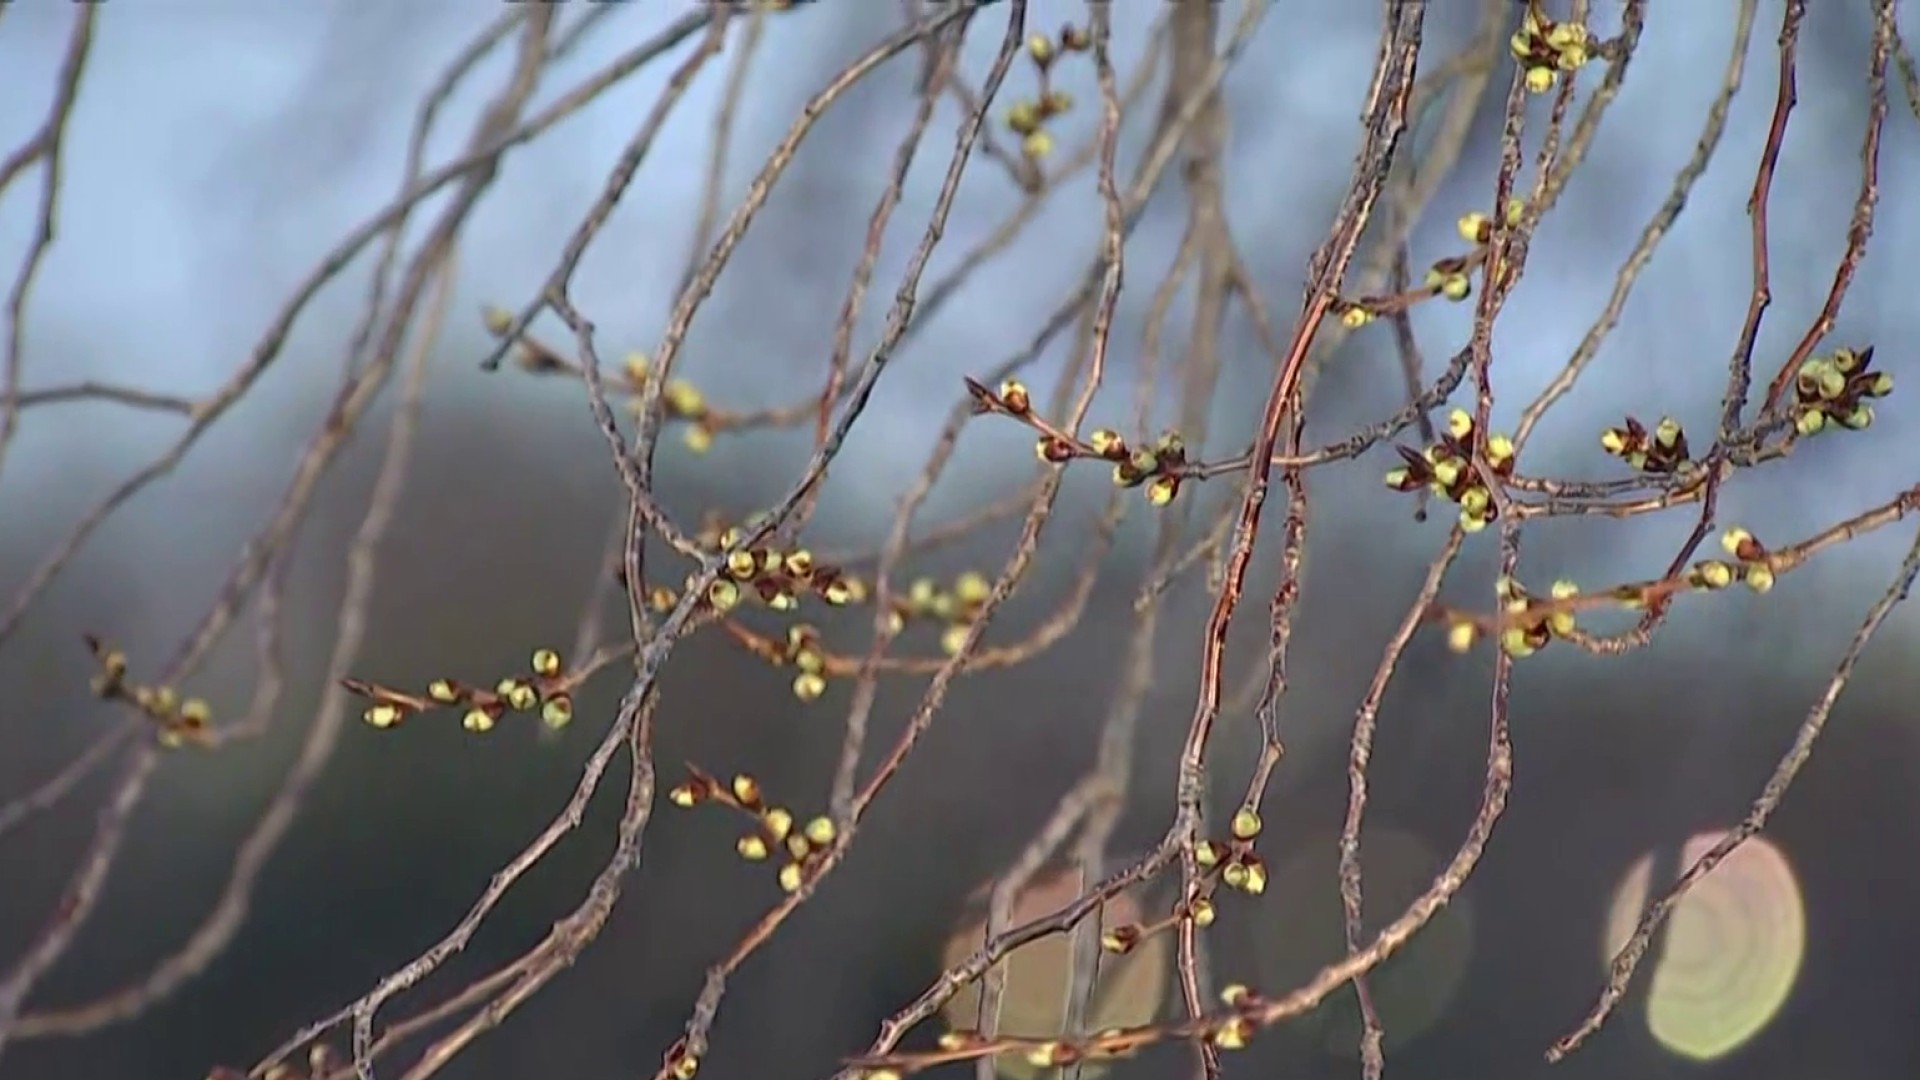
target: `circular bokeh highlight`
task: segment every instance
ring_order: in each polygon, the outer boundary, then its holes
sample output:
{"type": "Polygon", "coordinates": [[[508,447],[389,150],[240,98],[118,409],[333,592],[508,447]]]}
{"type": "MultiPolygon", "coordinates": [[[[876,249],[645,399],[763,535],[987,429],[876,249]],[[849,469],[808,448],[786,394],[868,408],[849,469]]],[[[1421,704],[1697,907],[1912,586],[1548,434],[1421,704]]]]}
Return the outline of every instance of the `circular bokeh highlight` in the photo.
{"type": "MultiPolygon", "coordinates": [[[[997,1030],[1003,1035],[1033,1038],[1056,1038],[1065,1027],[1066,992],[1070,982],[1072,934],[1055,934],[1032,941],[1008,953],[996,967],[1006,972],[997,1030]]],[[[1155,1020],[1166,995],[1172,955],[1172,934],[1151,934],[1125,955],[1102,954],[1088,1013],[1091,1029],[1142,1026],[1155,1020]]],[[[1081,891],[1078,872],[1069,870],[1035,879],[1014,901],[1011,926],[1053,913],[1078,897],[1081,891]]],[[[986,911],[984,890],[964,921],[943,948],[942,966],[950,969],[968,958],[984,941],[986,911]]],[[[945,1021],[954,1029],[975,1030],[979,1027],[980,985],[974,983],[952,998],[943,1009],[945,1021]]],[[[1145,914],[1136,892],[1124,892],[1108,902],[1101,912],[1102,928],[1144,922],[1145,914]]],[[[1011,1052],[996,1056],[995,1071],[1009,1080],[1032,1080],[1058,1071],[1034,1066],[1023,1053],[1011,1052]]],[[[1081,1075],[1091,1080],[1107,1071],[1107,1062],[1096,1059],[1082,1063],[1081,1075]]]]}
{"type": "MultiPolygon", "coordinates": [[[[1691,888],[1669,915],[1663,942],[1644,962],[1639,978],[1648,979],[1645,1020],[1651,1034],[1667,1051],[1697,1062],[1720,1058],[1750,1041],[1774,1018],[1792,992],[1806,948],[1806,919],[1802,889],[1786,855],[1766,837],[1754,837],[1730,853],[1723,862],[1691,888]]],[[[1630,938],[1648,901],[1654,854],[1648,853],[1633,864],[1616,888],[1607,921],[1602,962],[1607,965],[1630,938]]],[[[1681,868],[1691,865],[1721,839],[1722,833],[1701,833],[1686,841],[1681,868]]]]}
{"type": "MultiPolygon", "coordinates": [[[[1260,989],[1279,994],[1305,983],[1322,968],[1346,956],[1344,912],[1339,891],[1339,832],[1330,830],[1304,838],[1297,850],[1271,867],[1267,892],[1248,914],[1252,917],[1260,989]]],[[[1461,893],[1399,951],[1368,975],[1369,992],[1384,1027],[1383,1048],[1389,1052],[1431,1030],[1445,1015],[1462,989],[1473,949],[1474,921],[1470,901],[1461,893]]],[[[1387,826],[1367,826],[1362,833],[1363,943],[1429,888],[1449,857],[1412,833],[1387,826]]],[[[1319,1043],[1332,1055],[1357,1058],[1363,1026],[1357,993],[1351,983],[1331,995],[1301,1022],[1317,1026],[1319,1043]]]]}

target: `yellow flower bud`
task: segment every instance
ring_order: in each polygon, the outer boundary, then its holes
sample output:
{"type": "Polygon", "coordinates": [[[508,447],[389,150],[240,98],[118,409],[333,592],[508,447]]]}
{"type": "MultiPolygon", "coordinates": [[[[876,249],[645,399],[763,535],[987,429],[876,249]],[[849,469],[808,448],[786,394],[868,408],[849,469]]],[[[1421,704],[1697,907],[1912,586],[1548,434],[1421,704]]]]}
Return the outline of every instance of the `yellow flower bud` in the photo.
{"type": "Polygon", "coordinates": [[[1040,121],[1038,103],[1028,100],[1020,100],[1011,105],[1007,111],[1006,118],[1007,127],[1015,133],[1024,136],[1036,130],[1040,121]]]}
{"type": "Polygon", "coordinates": [[[823,675],[816,671],[803,671],[793,680],[792,689],[794,694],[801,702],[810,702],[820,697],[827,688],[827,681],[823,675]]]}
{"type": "Polygon", "coordinates": [[[1501,638],[1501,648],[1517,660],[1531,655],[1536,651],[1528,638],[1527,632],[1521,627],[1512,627],[1503,631],[1501,638]]]}
{"type": "Polygon", "coordinates": [[[1252,896],[1258,896],[1264,893],[1268,880],[1268,875],[1264,865],[1256,862],[1248,865],[1246,879],[1242,886],[1245,892],[1252,896]]]}
{"type": "Polygon", "coordinates": [[[837,831],[833,821],[827,816],[817,816],[806,823],[803,832],[809,842],[818,847],[826,847],[835,841],[837,831]]]}
{"type": "Polygon", "coordinates": [[[667,384],[664,394],[669,411],[676,415],[690,417],[704,412],[706,407],[704,396],[693,384],[684,380],[674,379],[667,384]]]}
{"type": "Polygon", "coordinates": [[[1213,924],[1217,916],[1217,911],[1211,900],[1204,898],[1197,898],[1189,906],[1189,914],[1195,926],[1199,928],[1205,928],[1213,924]]]}
{"type": "Polygon", "coordinates": [[[1248,1022],[1237,1017],[1224,1022],[1213,1034],[1210,1040],[1216,1048],[1224,1050],[1242,1050],[1246,1045],[1248,1022]]]}
{"type": "Polygon", "coordinates": [[[1245,841],[1253,839],[1258,836],[1262,828],[1261,818],[1257,811],[1250,807],[1242,807],[1234,814],[1231,825],[1231,831],[1235,838],[1245,841]]]}
{"type": "Polygon", "coordinates": [[[759,803],[761,796],[761,790],[756,779],[748,774],[738,774],[731,781],[731,790],[735,798],[742,804],[753,805],[759,803]]]}
{"type": "Polygon", "coordinates": [[[1447,432],[1454,440],[1465,440],[1474,430],[1475,423],[1472,414],[1462,408],[1455,408],[1449,412],[1447,420],[1447,432]]]}
{"type": "Polygon", "coordinates": [[[941,636],[940,643],[942,652],[949,656],[954,656],[959,654],[964,646],[970,630],[969,624],[963,623],[954,623],[945,628],[941,636]]]}
{"type": "Polygon", "coordinates": [[[1447,642],[1449,649],[1456,653],[1465,653],[1471,648],[1478,636],[1477,628],[1471,622],[1461,621],[1452,624],[1448,629],[1447,642]]]}
{"type": "Polygon", "coordinates": [[[784,842],[791,832],[793,821],[791,812],[781,807],[773,807],[765,811],[762,816],[762,822],[768,832],[777,842],[784,842]]]}
{"type": "Polygon", "coordinates": [[[1725,563],[1715,560],[1708,560],[1697,564],[1696,569],[1699,581],[1708,589],[1716,589],[1725,587],[1731,583],[1734,577],[1734,569],[1725,563]]]}
{"type": "Polygon", "coordinates": [[[983,575],[975,571],[968,571],[961,574],[954,582],[953,594],[963,603],[970,605],[982,603],[990,596],[992,583],[983,575]]]}
{"type": "Polygon", "coordinates": [[[1490,465],[1500,466],[1513,457],[1516,448],[1511,438],[1503,434],[1495,434],[1488,439],[1485,452],[1490,465]]]}

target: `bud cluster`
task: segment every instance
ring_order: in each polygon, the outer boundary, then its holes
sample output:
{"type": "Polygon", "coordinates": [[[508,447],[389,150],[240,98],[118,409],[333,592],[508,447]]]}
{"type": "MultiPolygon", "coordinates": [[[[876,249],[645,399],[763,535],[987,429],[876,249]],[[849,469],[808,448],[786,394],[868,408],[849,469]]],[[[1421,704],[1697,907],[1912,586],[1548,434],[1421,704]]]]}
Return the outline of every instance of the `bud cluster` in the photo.
{"type": "Polygon", "coordinates": [[[1739,581],[1755,592],[1763,594],[1771,590],[1775,582],[1775,575],[1768,550],[1746,528],[1731,526],[1722,533],[1720,540],[1722,550],[1735,561],[1731,563],[1719,560],[1702,560],[1689,569],[1686,583],[1692,588],[1704,591],[1718,590],[1739,581]]]}
{"type": "MultiPolygon", "coordinates": [[[[715,433],[726,419],[712,408],[696,385],[686,379],[670,378],[662,388],[662,411],[667,420],[684,424],[683,442],[695,454],[710,450],[715,433]]],[[[534,374],[580,374],[580,367],[557,350],[529,334],[524,334],[514,343],[511,355],[520,368],[534,374]]],[[[650,363],[645,353],[631,352],[624,360],[621,370],[622,389],[629,395],[627,406],[630,412],[639,413],[638,395],[647,379],[650,363]]],[[[482,311],[483,321],[489,333],[501,338],[510,330],[514,320],[513,312],[489,304],[482,311]]]]}
{"type": "MultiPolygon", "coordinates": [[[[1485,265],[1494,227],[1493,219],[1485,213],[1471,211],[1457,219],[1456,228],[1461,238],[1473,247],[1467,252],[1437,260],[1429,268],[1420,287],[1397,294],[1338,300],[1330,309],[1349,330],[1364,327],[1382,315],[1404,311],[1418,303],[1438,297],[1457,302],[1467,300],[1473,293],[1472,275],[1485,265]]],[[[1525,217],[1526,202],[1514,196],[1506,204],[1503,219],[1509,227],[1518,226],[1525,217]]]]}
{"type": "MultiPolygon", "coordinates": [[[[714,431],[714,414],[703,394],[694,383],[682,378],[670,378],[662,388],[662,412],[666,419],[688,423],[683,436],[684,443],[696,453],[703,453],[711,448],[714,431]]],[[[648,376],[650,364],[647,356],[640,352],[631,352],[623,363],[623,374],[627,389],[632,396],[627,401],[628,410],[637,416],[641,410],[638,396],[648,376]]]]}
{"type": "Polygon", "coordinates": [[[1425,489],[1458,505],[1460,527],[1469,533],[1478,532],[1498,517],[1497,501],[1493,498],[1492,486],[1512,476],[1516,449],[1509,437],[1496,433],[1482,439],[1472,416],[1457,407],[1450,413],[1446,430],[1439,441],[1419,452],[1395,445],[1405,464],[1386,473],[1385,483],[1396,491],[1409,492],[1425,489]],[[1491,476],[1484,475],[1475,457],[1483,460],[1491,476]]]}
{"type": "MultiPolygon", "coordinates": [[[[867,584],[837,567],[817,562],[812,552],[803,547],[786,552],[766,544],[746,545],[745,540],[755,526],[723,526],[713,523],[698,536],[699,541],[724,555],[724,573],[709,585],[704,598],[708,608],[719,614],[728,614],[750,598],[776,612],[796,611],[803,596],[812,595],[835,607],[859,603],[868,598],[867,584]]],[[[678,592],[658,586],[649,592],[649,604],[657,611],[670,610],[678,601],[678,592]]],[[[696,578],[689,574],[683,587],[690,587],[696,578]]]]}
{"type": "Polygon", "coordinates": [[[558,651],[542,647],[531,653],[528,675],[503,678],[491,688],[472,686],[446,678],[432,680],[420,695],[353,678],[342,679],[343,688],[372,702],[362,712],[363,721],[376,729],[394,729],[415,714],[443,708],[461,709],[463,729],[476,734],[491,732],[508,713],[536,713],[550,729],[565,728],[574,717],[573,690],[587,673],[568,670],[558,651]]]}
{"type": "Polygon", "coordinates": [[[1545,93],[1556,85],[1561,74],[1575,72],[1591,59],[1589,32],[1585,25],[1575,22],[1556,22],[1543,15],[1534,3],[1529,3],[1521,27],[1509,39],[1510,52],[1523,69],[1527,89],[1533,93],[1545,93]]]}
{"type": "Polygon", "coordinates": [[[1085,32],[1067,24],[1054,36],[1034,32],[1028,39],[1025,52],[1036,73],[1039,85],[1036,97],[1016,100],[1006,112],[1006,126],[1021,139],[1022,150],[1028,162],[1036,162],[1052,152],[1054,142],[1045,125],[1071,109],[1073,102],[1070,95],[1051,84],[1055,63],[1062,54],[1084,52],[1091,48],[1091,37],[1085,32]]]}
{"type": "Polygon", "coordinates": [[[1660,475],[1672,474],[1683,471],[1690,463],[1690,451],[1683,426],[1671,417],[1663,417],[1651,432],[1635,417],[1627,416],[1621,426],[1606,429],[1601,435],[1600,444],[1608,454],[1621,460],[1637,472],[1660,475]]]}
{"type": "Polygon", "coordinates": [[[996,391],[968,377],[966,381],[975,415],[998,414],[1017,419],[1039,433],[1034,452],[1042,462],[1059,465],[1078,459],[1096,459],[1112,463],[1114,484],[1126,488],[1145,487],[1146,500],[1154,507],[1168,507],[1178,495],[1184,481],[1197,475],[1197,465],[1189,459],[1184,439],[1178,432],[1168,431],[1149,444],[1136,446],[1112,429],[1098,428],[1083,441],[1038,415],[1033,409],[1030,391],[1017,379],[1006,379],[996,391]]]}
{"type": "Polygon", "coordinates": [[[800,824],[788,808],[768,803],[756,777],[742,773],[725,782],[693,766],[688,766],[688,780],[670,790],[669,800],[679,807],[688,809],[707,802],[722,804],[752,819],[752,828],[736,840],[736,852],[745,862],[765,862],[777,853],[783,857],[777,880],[784,893],[799,891],[821,856],[835,843],[839,833],[832,819],[822,814],[800,824]]]}
{"type": "Polygon", "coordinates": [[[1432,293],[1454,302],[1464,301],[1472,295],[1472,273],[1475,261],[1465,256],[1456,256],[1438,260],[1427,270],[1423,286],[1432,293]]]}
{"type": "Polygon", "coordinates": [[[914,580],[905,593],[892,599],[888,614],[890,632],[898,634],[912,620],[939,620],[945,624],[940,638],[942,651],[948,656],[957,655],[992,591],[992,583],[978,571],[966,571],[957,576],[948,587],[931,578],[922,578],[914,580]]]}
{"type": "Polygon", "coordinates": [[[1875,349],[1869,346],[1861,350],[1839,348],[1829,357],[1811,357],[1798,368],[1794,382],[1795,399],[1793,409],[1796,430],[1803,438],[1816,435],[1836,424],[1849,430],[1862,430],[1873,424],[1874,412],[1869,400],[1888,396],[1893,388],[1893,375],[1871,369],[1875,349]]]}
{"type": "Polygon", "coordinates": [[[98,698],[130,705],[155,725],[156,738],[162,746],[172,749],[191,743],[202,746],[210,745],[215,737],[211,727],[212,711],[208,702],[198,698],[181,698],[173,687],[132,683],[128,677],[128,659],[124,652],[88,634],[84,641],[98,669],[91,682],[91,692],[98,698]]]}
{"type": "MultiPolygon", "coordinates": [[[[1557,605],[1574,599],[1581,593],[1576,583],[1566,579],[1555,580],[1550,589],[1552,603],[1543,605],[1515,580],[1503,576],[1496,583],[1496,596],[1508,621],[1500,630],[1499,643],[1502,650],[1515,659],[1522,659],[1533,655],[1556,638],[1566,638],[1576,631],[1576,615],[1571,609],[1557,605]]],[[[1480,628],[1470,621],[1456,620],[1448,627],[1448,647],[1455,652],[1466,652],[1480,637],[1480,628]]]]}
{"type": "Polygon", "coordinates": [[[1263,826],[1258,810],[1248,804],[1235,811],[1227,840],[1201,839],[1192,845],[1193,858],[1202,871],[1193,893],[1164,919],[1142,924],[1122,924],[1104,931],[1100,942],[1105,952],[1125,955],[1153,935],[1171,930],[1189,919],[1196,928],[1207,928],[1217,920],[1217,910],[1210,896],[1219,884],[1254,897],[1265,893],[1269,874],[1263,859],[1253,849],[1263,826]]]}

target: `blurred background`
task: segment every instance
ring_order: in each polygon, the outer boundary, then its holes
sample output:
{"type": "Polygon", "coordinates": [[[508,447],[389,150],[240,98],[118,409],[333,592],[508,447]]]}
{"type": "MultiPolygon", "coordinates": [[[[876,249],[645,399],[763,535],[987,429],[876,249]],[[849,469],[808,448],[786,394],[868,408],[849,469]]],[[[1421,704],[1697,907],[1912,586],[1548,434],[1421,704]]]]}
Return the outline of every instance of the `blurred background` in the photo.
{"type": "MultiPolygon", "coordinates": [[[[1920,1070],[1920,783],[1912,608],[1895,612],[1766,838],[1707,882],[1610,1026],[1563,1065],[1541,1055],[1590,1005],[1639,892],[1744,813],[1911,540],[1903,525],[1825,553],[1770,592],[1680,603],[1651,650],[1603,661],[1562,647],[1521,665],[1514,687],[1515,794],[1477,876],[1431,932],[1379,973],[1391,1076],[1880,1080],[1920,1070]]],[[[490,0],[259,5],[230,0],[113,0],[103,8],[67,147],[58,236],[28,310],[23,385],[30,390],[96,379],[203,396],[242,363],[279,305],[336,239],[392,197],[417,102],[464,43],[502,10],[490,0]]],[[[386,544],[357,675],[405,686],[517,672],[532,647],[570,642],[623,498],[576,381],[477,368],[491,346],[476,312],[531,299],[689,42],[511,156],[462,239],[450,324],[434,356],[413,475],[386,544]]],[[[217,1063],[246,1066],[436,940],[565,802],[622,689],[609,671],[558,740],[514,724],[478,739],[440,716],[385,733],[353,723],[262,878],[237,940],[206,971],[140,1018],[78,1038],[17,1039],[0,1059],[3,1080],[196,1080],[217,1063]]],[[[1094,754],[1154,527],[1131,513],[1079,628],[1030,665],[962,680],[839,873],[731,983],[702,1077],[822,1077],[939,973],[941,947],[974,887],[1006,867],[1094,754]]],[[[371,267],[363,257],[320,295],[257,390],[171,475],[110,518],[0,651],[0,802],[53,776],[121,717],[88,695],[83,632],[104,635],[150,666],[173,651],[279,498],[331,400],[371,267]]],[[[1227,902],[1212,937],[1217,977],[1281,990],[1340,952],[1335,862],[1352,710],[1447,527],[1380,485],[1386,448],[1312,474],[1317,503],[1283,724],[1289,750],[1265,803],[1268,896],[1227,902]]],[[[216,753],[169,755],[137,816],[95,918],[27,1011],[80,1005],[139,977],[193,932],[313,722],[352,537],[377,469],[389,401],[323,484],[287,571],[288,690],[266,738],[216,753]]],[[[649,1076],[685,1022],[704,972],[779,895],[770,871],[734,856],[735,819],[662,806],[611,924],[578,964],[441,1075],[462,1080],[649,1076]]],[[[854,89],[820,122],[695,324],[679,369],[726,409],[768,407],[815,393],[868,217],[916,104],[913,50],[854,89]]],[[[1528,448],[1532,474],[1609,477],[1597,433],[1629,411],[1710,432],[1751,281],[1745,202],[1773,106],[1780,3],[1760,2],[1745,78],[1720,147],[1593,368],[1528,448]]],[[[1693,150],[1734,40],[1736,4],[1654,4],[1624,89],[1534,250],[1494,342],[1504,424],[1554,376],[1605,301],[1616,270],[1693,150]]],[[[1227,213],[1268,305],[1285,326],[1347,180],[1380,11],[1348,0],[1289,0],[1274,7],[1228,80],[1227,213]]],[[[1085,173],[1007,250],[913,332],[836,467],[809,543],[874,548],[962,386],[1024,347],[1096,254],[1103,208],[1085,173]]],[[[1481,792],[1489,662],[1417,640],[1383,707],[1369,821],[1369,909],[1378,925],[1421,889],[1459,841],[1481,792]]],[[[1858,0],[1809,5],[1794,118],[1773,191],[1773,303],[1755,369],[1773,371],[1826,297],[1858,185],[1872,7],[1858,0]]],[[[689,760],[722,775],[746,770],[795,807],[824,808],[847,693],[799,704],[783,674],[709,633],[674,654],[656,738],[663,785],[689,760]]],[[[696,82],[573,284],[607,358],[657,345],[690,246],[726,59],[696,82]]],[[[181,417],[80,402],[28,408],[0,476],[0,594],[10,599],[91,506],[178,437],[181,417]]],[[[1901,393],[1867,434],[1824,441],[1727,487],[1721,515],[1781,544],[1885,501],[1916,480],[1920,431],[1901,393]]],[[[808,94],[902,19],[898,5],[848,0],[773,18],[746,91],[723,195],[731,207],[808,94]]],[[[1920,321],[1905,256],[1920,249],[1920,120],[1896,84],[1884,135],[1875,233],[1832,340],[1879,346],[1878,365],[1906,379],[1920,321]]],[[[609,853],[624,782],[616,769],[583,828],[533,871],[439,979],[392,1007],[408,1013],[523,952],[574,905],[609,853]]],[[[1208,597],[1196,576],[1170,598],[1119,847],[1149,846],[1166,826],[1208,597]]],[[[111,767],[0,841],[0,965],[11,965],[49,918],[110,786],[111,767]]],[[[663,441],[661,490],[681,520],[769,506],[804,468],[806,433],[725,437],[703,456],[663,441]]],[[[1658,576],[1694,519],[1544,522],[1526,551],[1526,578],[1600,584],[1658,576]]],[[[0,145],[17,146],[43,118],[74,15],[59,0],[15,0],[0,18],[0,145]]],[[[1133,237],[1101,423],[1125,420],[1150,292],[1173,258],[1187,212],[1172,174],[1133,237]]],[[[1393,411],[1404,391],[1385,324],[1348,339],[1315,386],[1308,441],[1324,443],[1393,411]]],[[[1037,567],[987,638],[1018,636],[1067,594],[1108,483],[1093,467],[1073,470],[1037,567]]],[[[1031,435],[1008,422],[972,424],[923,521],[953,520],[1031,476],[1031,435]]],[[[1319,1014],[1261,1037],[1228,1075],[1357,1076],[1353,1000],[1339,995],[1319,1014]]],[[[1502,73],[1413,247],[1416,268],[1456,249],[1455,216],[1491,206],[1502,73]]],[[[936,197],[959,110],[947,102],[915,165],[855,347],[869,344],[936,197]]],[[[1206,458],[1242,449],[1273,372],[1242,316],[1231,316],[1206,458]]],[[[692,7],[658,0],[625,4],[543,78],[535,109],[692,7]]],[[[987,235],[1020,197],[1000,170],[973,164],[929,279],[987,235]]],[[[246,620],[187,688],[235,715],[252,689],[246,620]]],[[[449,104],[429,157],[448,161],[508,69],[511,47],[490,57],[449,104]]],[[[1217,805],[1235,799],[1259,750],[1251,715],[1228,715],[1215,746],[1217,805]]],[[[914,561],[914,574],[997,568],[1018,523],[914,561]]],[[[1473,0],[1434,0],[1426,57],[1459,51],[1482,14],[1473,0]]],[[[1141,0],[1114,6],[1115,62],[1132,70],[1164,5],[1141,0]]],[[[1413,319],[1431,366],[1465,344],[1466,313],[1425,307],[1413,319]]],[[[26,251],[38,198],[25,178],[0,200],[0,253],[26,251]]],[[[1480,537],[1448,587],[1461,604],[1487,604],[1494,543],[1480,537]]],[[[873,740],[889,744],[924,689],[907,678],[882,684],[873,740]]],[[[1005,5],[976,18],[961,63],[977,86],[999,45],[1005,5]]],[[[1235,682],[1263,660],[1264,615],[1248,614],[1227,662],[1235,682]]],[[[1065,130],[1090,132],[1097,92],[1084,65],[1059,76],[1081,103],[1065,130]]],[[[1186,1052],[1161,1050],[1115,1075],[1185,1075],[1186,1052]]],[[[1081,4],[1034,0],[1032,28],[1085,19],[1081,4]]],[[[1122,138],[1122,170],[1141,152],[1159,85],[1122,138]]],[[[1044,387],[1064,369],[1070,333],[1054,343],[1029,380],[1044,387]]],[[[1246,610],[1262,613],[1276,559],[1260,557],[1246,610]]],[[[1595,0],[1595,33],[1617,29],[1620,0],[1595,0]]],[[[1005,94],[1032,93],[1032,74],[1016,65],[1005,94]]]]}

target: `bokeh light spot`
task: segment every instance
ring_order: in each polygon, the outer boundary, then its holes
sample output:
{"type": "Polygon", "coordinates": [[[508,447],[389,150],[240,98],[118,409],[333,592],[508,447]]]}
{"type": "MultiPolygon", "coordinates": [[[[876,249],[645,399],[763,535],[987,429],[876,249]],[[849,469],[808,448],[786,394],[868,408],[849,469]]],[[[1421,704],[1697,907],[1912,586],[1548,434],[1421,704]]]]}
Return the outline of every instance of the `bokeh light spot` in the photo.
{"type": "MultiPolygon", "coordinates": [[[[1766,838],[1755,837],[1734,851],[1711,873],[1697,882],[1671,913],[1663,947],[1644,964],[1640,977],[1648,980],[1645,1020],[1659,1044],[1678,1056],[1699,1061],[1720,1058],[1748,1042],[1771,1021],[1790,995],[1805,953],[1806,925],[1802,891],[1787,857],[1766,838]]],[[[1634,863],[1616,889],[1607,924],[1604,959],[1607,964],[1630,937],[1647,902],[1653,859],[1651,852],[1634,863]]],[[[1690,865],[1724,835],[1704,832],[1687,841],[1682,866],[1690,865]]]]}
{"type": "MultiPolygon", "coordinates": [[[[1336,831],[1305,837],[1300,848],[1273,867],[1254,927],[1261,986],[1280,993],[1306,982],[1322,967],[1345,956],[1344,916],[1338,882],[1339,839],[1336,831]]],[[[1396,954],[1369,975],[1369,990],[1385,1030],[1383,1046],[1388,1052],[1432,1029],[1444,1016],[1461,989],[1473,950],[1473,917],[1469,898],[1462,893],[1396,954]]],[[[1404,910],[1409,902],[1427,890],[1447,856],[1411,832],[1371,824],[1363,830],[1361,852],[1364,893],[1363,927],[1367,939],[1404,910]]],[[[1322,1045],[1331,1054],[1357,1058],[1362,1028],[1357,994],[1349,984],[1332,995],[1304,1021],[1319,1025],[1322,1045]]]]}
{"type": "MultiPolygon", "coordinates": [[[[996,967],[1006,974],[997,1030],[1003,1035],[1052,1039],[1065,1028],[1065,1007],[1072,966],[1072,935],[1058,934],[1040,938],[1011,951],[996,967]]],[[[1126,955],[1102,957],[1089,1012],[1090,1028],[1141,1026],[1157,1018],[1168,985],[1172,953],[1171,934],[1152,934],[1126,955]]],[[[1078,874],[1069,869],[1034,880],[1015,900],[1011,926],[1042,917],[1073,901],[1082,892],[1078,874]]],[[[984,942],[987,896],[983,888],[961,926],[943,948],[942,965],[950,969],[964,961],[984,942]]],[[[951,1028],[974,1031],[979,1025],[980,984],[965,988],[944,1007],[945,1019],[951,1028]]],[[[1102,910],[1102,928],[1142,922],[1146,916],[1136,893],[1122,892],[1102,910]]],[[[1057,1071],[1033,1066],[1021,1052],[1008,1052],[996,1057],[995,1072],[1009,1080],[1031,1080],[1057,1071]]],[[[1107,1062],[1095,1059],[1082,1063],[1081,1076],[1093,1080],[1107,1072],[1107,1062]]]]}

